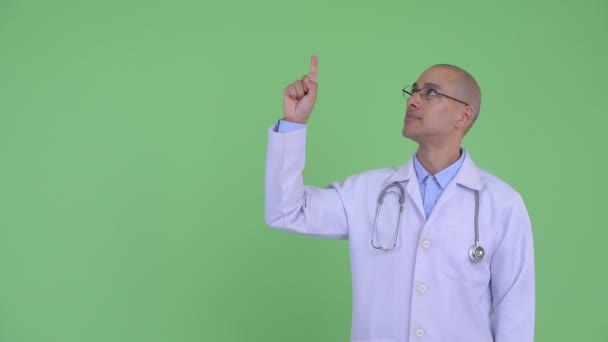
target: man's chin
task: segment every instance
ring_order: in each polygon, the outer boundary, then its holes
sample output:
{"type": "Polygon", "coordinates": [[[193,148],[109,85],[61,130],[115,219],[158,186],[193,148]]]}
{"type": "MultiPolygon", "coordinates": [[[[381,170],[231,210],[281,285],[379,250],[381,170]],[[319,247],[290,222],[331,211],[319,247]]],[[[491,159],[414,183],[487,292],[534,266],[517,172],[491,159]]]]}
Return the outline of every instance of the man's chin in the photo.
{"type": "Polygon", "coordinates": [[[416,142],[415,137],[412,133],[412,132],[407,129],[405,125],[402,130],[402,133],[403,137],[410,139],[416,142]]]}

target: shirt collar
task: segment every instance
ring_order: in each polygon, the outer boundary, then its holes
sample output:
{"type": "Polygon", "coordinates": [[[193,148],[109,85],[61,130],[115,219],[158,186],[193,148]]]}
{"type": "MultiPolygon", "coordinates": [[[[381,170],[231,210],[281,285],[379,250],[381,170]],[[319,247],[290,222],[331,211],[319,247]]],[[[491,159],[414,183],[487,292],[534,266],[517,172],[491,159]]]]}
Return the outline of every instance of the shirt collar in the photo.
{"type": "MultiPolygon", "coordinates": [[[[434,176],[437,182],[441,188],[443,190],[454,177],[458,171],[464,160],[465,154],[461,148],[460,158],[455,162],[446,168],[439,172],[434,176]]],[[[422,165],[414,153],[414,168],[418,178],[420,182],[425,182],[427,178],[430,174],[422,165]]]]}
{"type": "MultiPolygon", "coordinates": [[[[480,170],[475,164],[467,150],[461,147],[462,154],[464,155],[464,159],[460,168],[456,175],[454,177],[454,182],[470,189],[477,190],[481,190],[482,186],[480,170]]],[[[413,178],[418,178],[414,166],[414,161],[415,153],[407,162],[393,168],[394,173],[384,182],[388,184],[395,182],[409,181],[413,178]]],[[[409,185],[407,189],[411,189],[409,185]]]]}

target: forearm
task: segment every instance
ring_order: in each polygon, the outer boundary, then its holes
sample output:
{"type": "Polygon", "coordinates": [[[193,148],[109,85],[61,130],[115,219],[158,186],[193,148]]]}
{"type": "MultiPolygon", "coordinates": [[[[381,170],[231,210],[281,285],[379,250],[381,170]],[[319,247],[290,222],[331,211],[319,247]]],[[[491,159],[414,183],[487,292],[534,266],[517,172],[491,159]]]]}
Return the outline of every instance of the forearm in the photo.
{"type": "Polygon", "coordinates": [[[285,229],[304,234],[315,235],[332,238],[346,238],[347,234],[346,221],[339,185],[335,184],[326,189],[319,188],[305,185],[302,174],[305,162],[306,129],[299,129],[286,134],[277,133],[270,128],[267,151],[265,185],[265,220],[268,225],[275,228],[285,229]]]}

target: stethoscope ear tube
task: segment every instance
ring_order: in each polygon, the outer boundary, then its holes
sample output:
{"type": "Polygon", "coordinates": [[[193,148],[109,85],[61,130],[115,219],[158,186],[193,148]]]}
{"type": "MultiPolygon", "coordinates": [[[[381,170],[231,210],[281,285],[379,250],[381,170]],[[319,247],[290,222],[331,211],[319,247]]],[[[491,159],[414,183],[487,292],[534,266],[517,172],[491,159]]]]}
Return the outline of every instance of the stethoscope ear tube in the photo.
{"type": "Polygon", "coordinates": [[[377,201],[377,205],[376,214],[372,231],[371,244],[373,248],[387,251],[395,248],[399,239],[401,227],[401,220],[405,198],[405,191],[402,185],[398,182],[393,182],[386,187],[381,193],[377,201]],[[395,185],[399,190],[399,201],[400,207],[398,219],[398,224],[395,238],[392,246],[376,246],[374,242],[374,236],[376,232],[377,227],[376,227],[379,214],[385,196],[389,189],[395,185]]]}

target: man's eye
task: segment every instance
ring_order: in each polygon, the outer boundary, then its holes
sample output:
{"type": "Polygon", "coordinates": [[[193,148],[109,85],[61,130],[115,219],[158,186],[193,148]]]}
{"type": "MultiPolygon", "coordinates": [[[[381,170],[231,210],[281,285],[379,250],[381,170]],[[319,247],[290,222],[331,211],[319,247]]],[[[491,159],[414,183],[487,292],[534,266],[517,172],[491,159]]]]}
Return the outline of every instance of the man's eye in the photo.
{"type": "Polygon", "coordinates": [[[434,88],[426,88],[425,90],[425,94],[428,96],[436,96],[438,95],[438,91],[434,88]]]}

